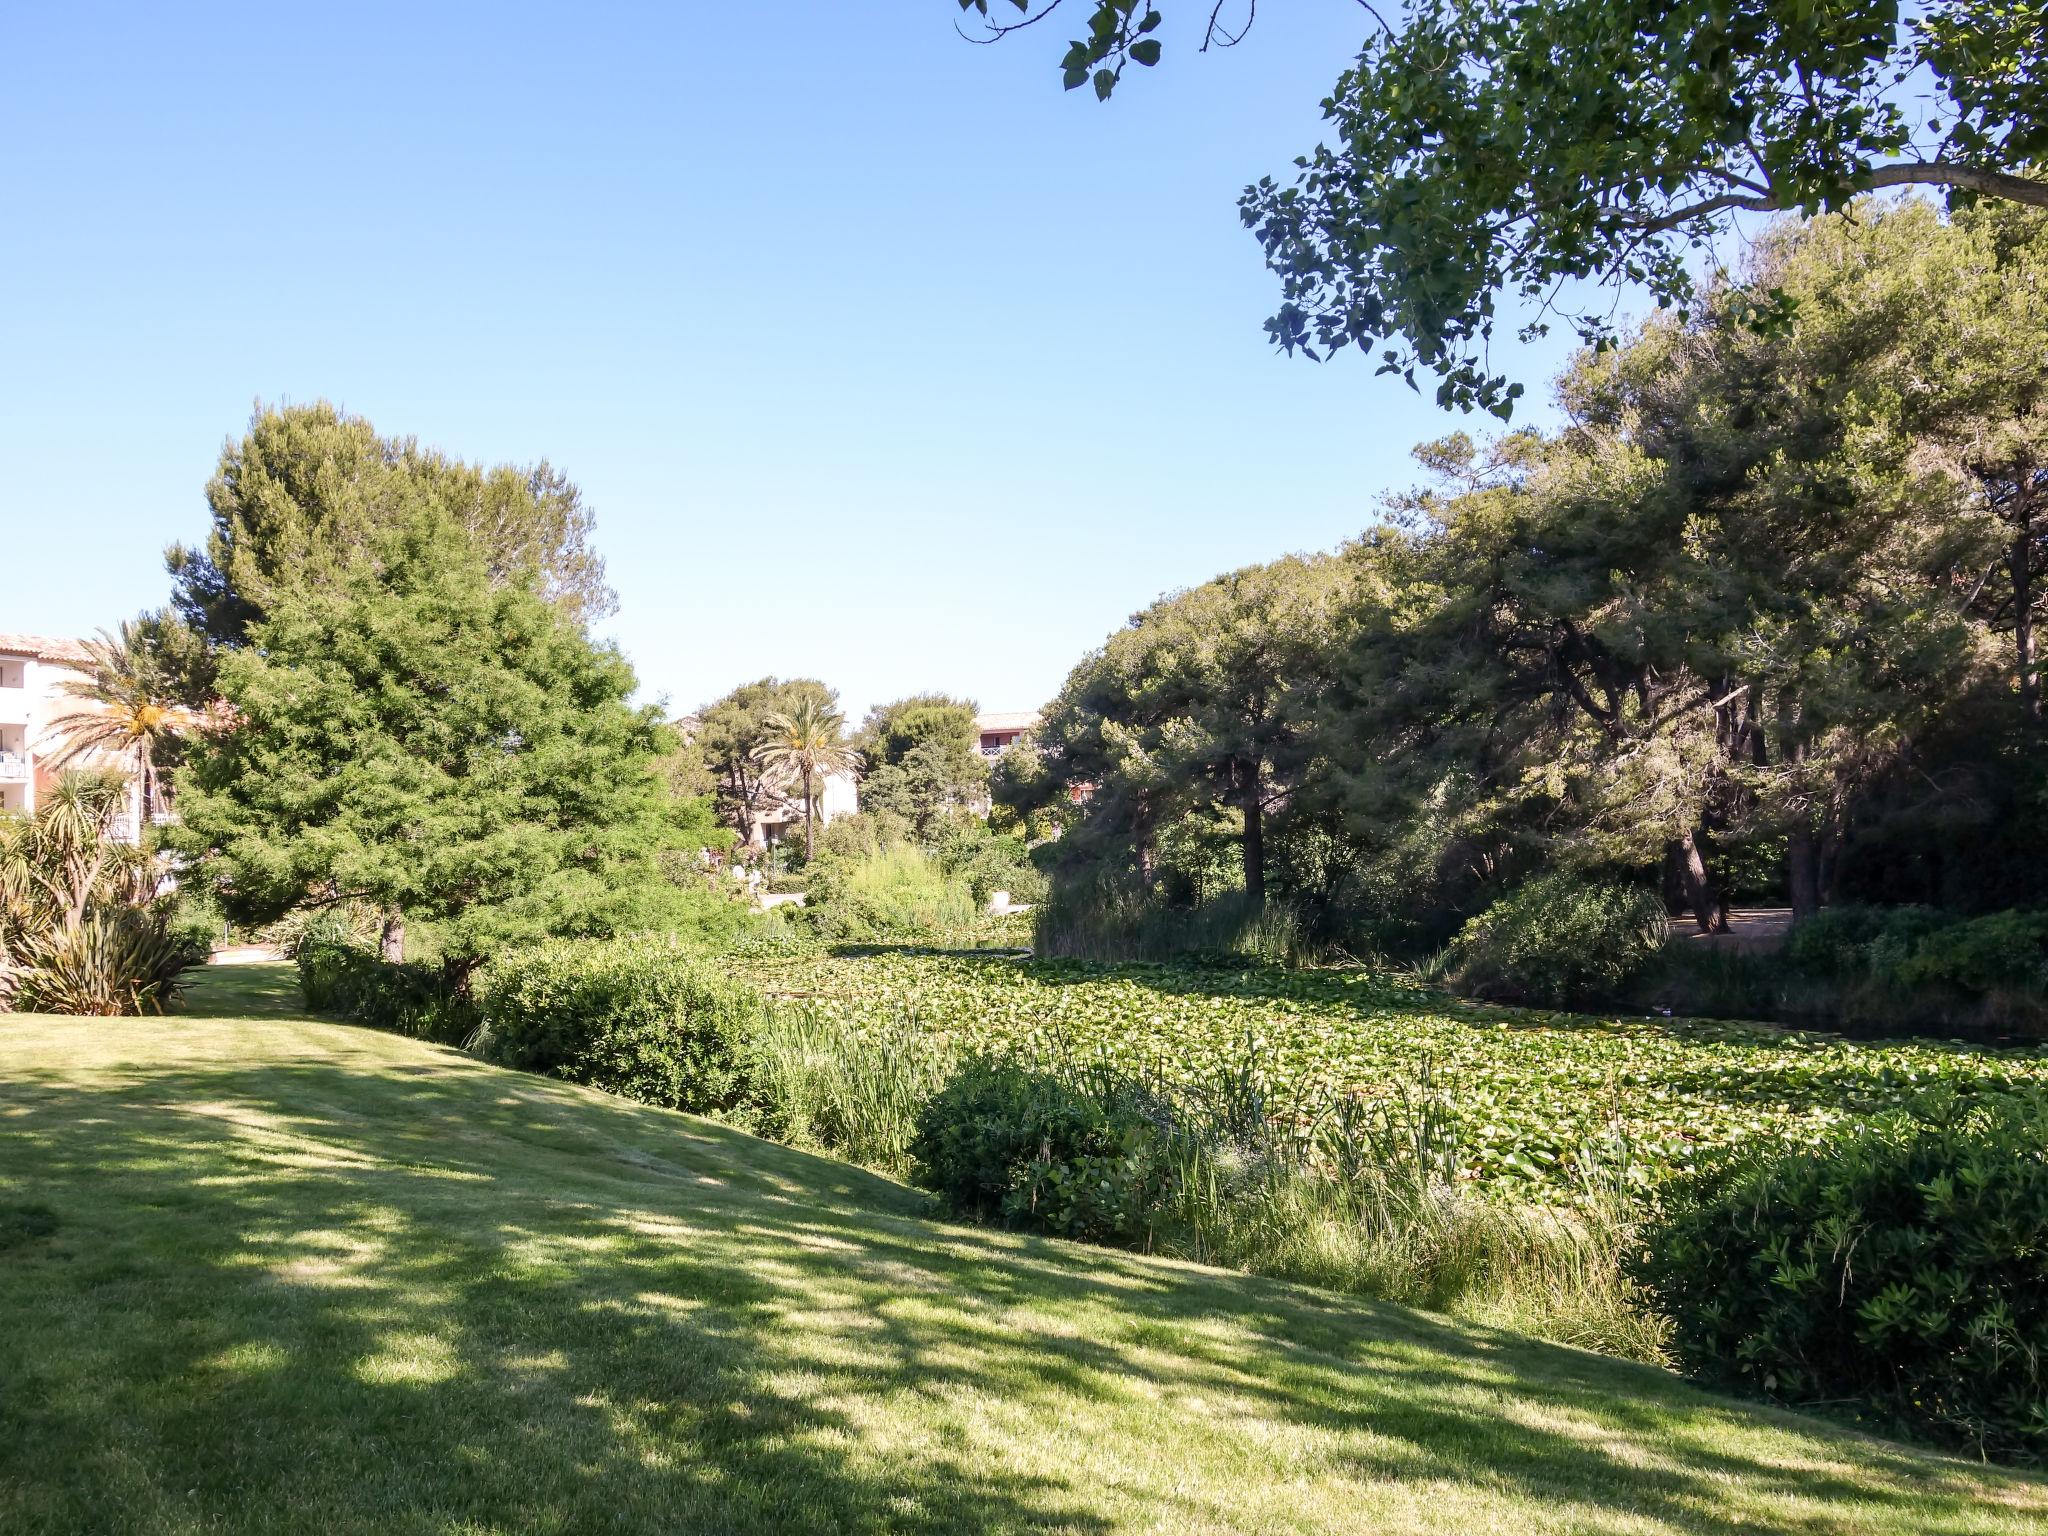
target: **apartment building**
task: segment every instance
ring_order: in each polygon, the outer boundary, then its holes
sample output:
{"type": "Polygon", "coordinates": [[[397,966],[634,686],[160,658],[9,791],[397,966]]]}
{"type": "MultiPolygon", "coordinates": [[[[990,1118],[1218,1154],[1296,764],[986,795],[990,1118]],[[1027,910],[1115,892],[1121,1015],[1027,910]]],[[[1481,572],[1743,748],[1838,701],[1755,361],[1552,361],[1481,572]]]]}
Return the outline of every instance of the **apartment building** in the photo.
{"type": "MultiPolygon", "coordinates": [[[[61,750],[61,740],[51,723],[80,706],[57,686],[65,677],[76,677],[91,661],[88,653],[78,641],[38,636],[0,633],[0,812],[30,812],[54,784],[61,771],[49,767],[50,758],[61,750]]],[[[115,833],[126,840],[135,840],[140,823],[140,786],[131,789],[131,807],[115,833]]]]}

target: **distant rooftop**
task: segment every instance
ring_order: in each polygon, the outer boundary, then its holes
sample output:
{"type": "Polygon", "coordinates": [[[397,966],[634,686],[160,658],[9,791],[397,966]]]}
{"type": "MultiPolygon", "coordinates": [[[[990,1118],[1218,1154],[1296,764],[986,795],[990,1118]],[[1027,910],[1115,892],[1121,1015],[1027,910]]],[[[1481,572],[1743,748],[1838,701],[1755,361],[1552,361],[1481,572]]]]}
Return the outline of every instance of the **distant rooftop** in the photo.
{"type": "Polygon", "coordinates": [[[0,633],[0,653],[28,657],[39,660],[84,663],[91,662],[90,654],[78,640],[30,635],[0,633]]]}
{"type": "Polygon", "coordinates": [[[977,716],[975,722],[976,730],[981,733],[992,733],[1033,730],[1040,722],[1040,714],[1036,711],[988,712],[977,716]]]}

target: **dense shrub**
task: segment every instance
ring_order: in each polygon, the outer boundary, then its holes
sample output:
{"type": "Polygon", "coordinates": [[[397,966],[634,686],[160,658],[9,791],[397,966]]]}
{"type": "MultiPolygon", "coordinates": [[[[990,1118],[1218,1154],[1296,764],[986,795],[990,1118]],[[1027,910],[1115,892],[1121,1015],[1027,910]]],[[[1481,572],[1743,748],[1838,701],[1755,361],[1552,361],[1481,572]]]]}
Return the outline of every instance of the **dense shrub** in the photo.
{"type": "Polygon", "coordinates": [[[295,953],[302,999],[309,1011],[341,1017],[365,1025],[421,1039],[448,1044],[462,1044],[476,1029],[476,1011],[439,965],[416,962],[393,963],[350,939],[342,925],[308,927],[297,940],[295,953]]]}
{"type": "Polygon", "coordinates": [[[1162,1136],[1146,1112],[1143,1095],[1133,1084],[1077,1085],[1054,1074],[984,1057],[967,1062],[922,1110],[910,1149],[917,1182],[937,1192],[955,1214],[1110,1244],[1136,1242],[1146,1234],[1153,1209],[1165,1191],[1169,1160],[1162,1136]]]}
{"type": "Polygon", "coordinates": [[[2048,979],[2048,913],[2004,911],[1949,924],[1926,934],[1887,969],[1904,986],[1944,985],[1975,993],[1989,993],[2002,989],[2040,989],[2048,979]]]}
{"type": "Polygon", "coordinates": [[[1645,1239],[1641,1276],[1672,1321],[1679,1355],[1697,1374],[1795,1404],[1852,1404],[1879,1423],[1992,1453],[2039,1458],[2048,1453],[2048,1100],[2035,1096],[1997,1095],[1970,1100],[1945,1095],[1842,1133],[1819,1148],[1747,1161],[1676,1197],[1645,1239]]]}
{"type": "Polygon", "coordinates": [[[1846,905],[1825,909],[1793,926],[1780,950],[1738,954],[1701,944],[1670,945],[1653,975],[1631,990],[1632,1000],[1677,1012],[1729,1017],[1767,1018],[1870,1034],[1926,1032],[2004,1037],[2048,1033],[2048,913],[2008,911],[1967,918],[1921,906],[1882,908],[1846,905]]]}
{"type": "Polygon", "coordinates": [[[995,891],[1007,891],[1013,904],[1034,905],[1043,900],[1047,891],[1047,879],[1031,860],[1025,840],[1019,836],[993,833],[980,819],[960,819],[946,826],[935,839],[932,850],[948,877],[965,884],[977,908],[985,906],[995,891]]]}
{"type": "Polygon", "coordinates": [[[1448,976],[1459,990],[1473,996],[1562,1007],[1580,1005],[1614,997],[1655,960],[1666,938],[1666,915],[1659,897],[1646,889],[1614,883],[1579,881],[1566,874],[1549,874],[1519,887],[1467,923],[1452,943],[1448,976]]]}
{"type": "Polygon", "coordinates": [[[744,1042],[762,1007],[758,995],[670,937],[655,936],[608,940],[555,940],[510,953],[489,965],[476,987],[486,1053],[508,1065],[590,1085],[652,1104],[702,1113],[729,1108],[741,1097],[744,1042]]]}

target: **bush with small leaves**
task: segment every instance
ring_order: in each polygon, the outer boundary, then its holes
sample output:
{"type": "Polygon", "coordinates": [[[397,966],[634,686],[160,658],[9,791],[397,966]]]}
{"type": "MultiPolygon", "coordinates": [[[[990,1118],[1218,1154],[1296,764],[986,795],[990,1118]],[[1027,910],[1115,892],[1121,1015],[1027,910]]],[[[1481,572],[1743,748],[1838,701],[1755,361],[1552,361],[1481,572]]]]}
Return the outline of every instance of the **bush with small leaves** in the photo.
{"type": "Polygon", "coordinates": [[[741,1099],[746,1039],[761,1012],[761,998],[701,955],[664,936],[603,940],[555,940],[512,952],[489,964],[475,988],[484,1029],[481,1048],[501,1063],[586,1084],[651,1104],[703,1113],[728,1109],[741,1099]]]}
{"type": "Polygon", "coordinates": [[[1079,1084],[1008,1062],[979,1058],[968,1061],[924,1107],[910,1149],[918,1183],[937,1192],[954,1214],[1024,1229],[1113,1244],[1139,1242],[1168,1186],[1171,1164],[1163,1137],[1147,1114],[1142,1091],[1128,1083],[1079,1084]]]}
{"type": "Polygon", "coordinates": [[[351,938],[339,921],[309,927],[298,940],[295,951],[302,1000],[309,1011],[336,1016],[379,1029],[445,1044],[460,1044],[475,1030],[475,1008],[452,984],[441,966],[415,962],[392,963],[351,938]]]}
{"type": "Polygon", "coordinates": [[[1565,874],[1551,874],[1529,881],[1468,922],[1450,947],[1449,975],[1457,989],[1471,996],[1552,1006],[1576,1006],[1614,997],[1655,960],[1666,938],[1666,912],[1655,894],[1642,888],[1611,883],[1580,881],[1565,874]]]}
{"type": "Polygon", "coordinates": [[[1674,1325],[1674,1349],[1697,1375],[1796,1405],[1854,1405],[1858,1414],[1886,1429],[1915,1433],[1994,1455],[2037,1460],[2048,1456],[2048,1095],[2019,1093],[1970,1096],[1943,1092],[1843,1132],[1817,1148],[1741,1161],[1668,1196],[1663,1216],[1644,1233],[1638,1276],[1674,1325]]]}

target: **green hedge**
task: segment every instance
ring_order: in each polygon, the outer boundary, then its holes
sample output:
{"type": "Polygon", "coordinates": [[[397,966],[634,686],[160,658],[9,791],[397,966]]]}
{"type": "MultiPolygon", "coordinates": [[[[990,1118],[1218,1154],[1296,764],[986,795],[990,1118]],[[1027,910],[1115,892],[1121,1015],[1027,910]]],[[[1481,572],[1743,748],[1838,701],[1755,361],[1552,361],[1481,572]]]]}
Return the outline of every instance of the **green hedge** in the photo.
{"type": "Polygon", "coordinates": [[[439,966],[417,963],[391,964],[372,951],[328,933],[309,931],[298,943],[296,957],[301,995],[308,1010],[418,1038],[449,1044],[462,1044],[476,1028],[477,1017],[473,1006],[456,992],[439,966]]]}
{"type": "Polygon", "coordinates": [[[2035,1096],[1999,1095],[1973,1100],[1944,1096],[1848,1131],[1817,1149],[1751,1160],[1678,1195],[1645,1234],[1639,1277],[1674,1324],[1674,1346],[1696,1374],[1796,1405],[1851,1405],[1881,1425],[2008,1457],[2048,1459],[2048,1100],[2035,1096]]]}
{"type": "Polygon", "coordinates": [[[508,953],[489,964],[476,987],[486,1053],[504,1064],[591,1085],[648,1103],[702,1113],[730,1108],[741,1097],[745,1038],[762,1009],[759,995],[721,973],[711,962],[665,937],[556,941],[508,953]]]}

